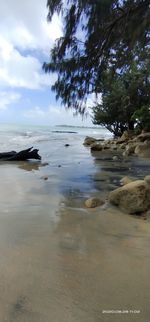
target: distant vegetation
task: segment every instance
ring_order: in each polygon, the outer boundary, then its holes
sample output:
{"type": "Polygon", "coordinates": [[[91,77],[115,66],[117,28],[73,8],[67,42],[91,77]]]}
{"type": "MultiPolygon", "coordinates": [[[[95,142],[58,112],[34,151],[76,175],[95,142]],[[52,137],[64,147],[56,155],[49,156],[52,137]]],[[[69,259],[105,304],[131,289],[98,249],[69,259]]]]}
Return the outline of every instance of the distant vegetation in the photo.
{"type": "Polygon", "coordinates": [[[149,0],[97,0],[93,1],[89,0],[68,0],[66,5],[66,0],[48,0],[47,4],[49,12],[48,19],[50,21],[55,13],[60,14],[63,21],[63,36],[56,41],[50,56],[50,62],[44,63],[43,67],[46,72],[57,73],[58,77],[52,88],[56,93],[56,99],[60,98],[63,104],[69,108],[73,108],[79,113],[84,114],[87,106],[87,99],[91,93],[102,94],[102,100],[95,103],[93,107],[93,122],[104,126],[116,135],[121,135],[124,129],[137,130],[145,129],[150,131],[150,4],[149,0]]]}

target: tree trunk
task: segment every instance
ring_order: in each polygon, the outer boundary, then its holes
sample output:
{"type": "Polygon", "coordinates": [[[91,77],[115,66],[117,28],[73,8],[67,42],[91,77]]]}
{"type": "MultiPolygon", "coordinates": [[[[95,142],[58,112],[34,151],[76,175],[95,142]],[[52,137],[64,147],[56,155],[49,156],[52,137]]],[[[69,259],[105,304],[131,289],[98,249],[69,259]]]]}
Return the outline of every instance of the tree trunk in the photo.
{"type": "Polygon", "coordinates": [[[129,121],[128,124],[128,129],[132,131],[134,131],[134,121],[129,121]]]}
{"type": "Polygon", "coordinates": [[[41,160],[41,156],[38,153],[39,150],[35,149],[32,150],[33,147],[30,148],[25,150],[23,150],[17,153],[16,151],[12,151],[8,152],[0,153],[0,162],[1,160],[4,161],[24,161],[30,159],[36,159],[41,160]]]}

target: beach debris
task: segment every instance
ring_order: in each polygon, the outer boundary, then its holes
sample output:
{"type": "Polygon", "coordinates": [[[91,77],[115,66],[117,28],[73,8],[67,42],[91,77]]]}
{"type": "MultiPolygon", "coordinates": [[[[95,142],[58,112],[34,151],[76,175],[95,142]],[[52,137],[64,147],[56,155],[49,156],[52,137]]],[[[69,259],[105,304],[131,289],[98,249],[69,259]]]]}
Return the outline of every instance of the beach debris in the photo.
{"type": "Polygon", "coordinates": [[[92,198],[87,199],[85,202],[85,206],[88,208],[94,208],[100,206],[102,206],[105,202],[102,200],[101,199],[92,197],[92,198]]]}
{"type": "Polygon", "coordinates": [[[33,147],[29,148],[28,149],[19,151],[20,152],[12,151],[8,152],[0,153],[0,160],[3,161],[22,161],[26,160],[33,159],[41,160],[41,156],[38,153],[39,150],[37,149],[33,149],[33,147]]]}

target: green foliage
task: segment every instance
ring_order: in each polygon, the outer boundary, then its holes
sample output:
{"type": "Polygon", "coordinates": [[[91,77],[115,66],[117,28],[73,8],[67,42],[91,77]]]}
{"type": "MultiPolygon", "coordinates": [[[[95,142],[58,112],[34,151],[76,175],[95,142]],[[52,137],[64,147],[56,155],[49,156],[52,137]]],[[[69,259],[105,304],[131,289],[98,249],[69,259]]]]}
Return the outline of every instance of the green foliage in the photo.
{"type": "Polygon", "coordinates": [[[103,83],[103,87],[102,102],[93,108],[93,122],[104,126],[113,133],[117,136],[122,134],[125,129],[133,130],[136,123],[142,130],[142,128],[150,130],[150,89],[149,66],[149,62],[145,63],[140,66],[134,62],[131,67],[132,68],[121,74],[115,73],[112,81],[110,72],[105,76],[105,80],[103,83]]]}
{"type": "Polygon", "coordinates": [[[63,36],[57,40],[51,52],[49,63],[44,63],[43,67],[46,72],[56,72],[58,76],[57,80],[52,88],[56,93],[56,99],[60,98],[65,106],[75,108],[78,112],[83,113],[85,109],[87,96],[91,93],[100,93],[103,89],[103,82],[105,82],[106,69],[111,68],[111,74],[116,73],[117,69],[121,72],[125,71],[134,60],[143,61],[145,54],[148,59],[149,53],[149,35],[150,11],[149,0],[94,0],[48,0],[47,4],[49,12],[47,17],[50,21],[55,13],[60,14],[63,22],[63,36]]]}
{"type": "Polygon", "coordinates": [[[139,109],[134,112],[136,113],[134,113],[132,118],[136,123],[136,131],[139,131],[140,133],[141,130],[150,131],[150,105],[146,105],[148,106],[143,106],[139,109]]]}

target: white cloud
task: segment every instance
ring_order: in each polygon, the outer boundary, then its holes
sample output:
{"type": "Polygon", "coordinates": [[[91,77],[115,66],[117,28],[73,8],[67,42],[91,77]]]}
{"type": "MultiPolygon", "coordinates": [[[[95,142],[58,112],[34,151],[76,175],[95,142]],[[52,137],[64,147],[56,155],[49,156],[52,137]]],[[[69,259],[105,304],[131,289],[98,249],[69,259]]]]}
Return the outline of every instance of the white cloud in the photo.
{"type": "Polygon", "coordinates": [[[102,95],[101,94],[97,94],[97,96],[95,93],[91,93],[93,94],[89,95],[88,100],[87,98],[86,106],[90,108],[99,103],[99,105],[102,101],[102,95]]]}
{"type": "Polygon", "coordinates": [[[48,86],[53,83],[55,79],[55,75],[47,75],[42,72],[42,68],[41,64],[37,58],[30,55],[24,56],[7,41],[0,35],[0,86],[3,87],[5,86],[26,88],[33,89],[38,89],[44,86],[48,86]]]}
{"type": "Polygon", "coordinates": [[[47,10],[46,6],[47,0],[28,0],[24,1],[14,0],[6,0],[1,2],[0,18],[0,22],[1,32],[7,41],[11,42],[15,46],[22,48],[35,48],[44,50],[49,49],[50,44],[57,38],[61,36],[62,33],[61,28],[62,30],[60,19],[56,15],[54,16],[51,24],[48,24],[46,20],[47,14],[47,10]]]}
{"type": "Polygon", "coordinates": [[[0,85],[2,88],[7,87],[17,87],[33,89],[38,89],[42,87],[51,85],[55,81],[55,76],[51,75],[46,75],[42,70],[42,65],[37,58],[42,52],[48,54],[51,45],[57,37],[61,36],[61,24],[58,17],[54,16],[52,23],[48,24],[46,20],[47,13],[46,4],[46,0],[29,0],[23,1],[13,0],[6,0],[1,2],[0,19],[0,26],[1,30],[0,43],[0,85]],[[30,52],[30,54],[24,56],[22,51],[30,52]]]}
{"type": "Polygon", "coordinates": [[[6,110],[8,106],[15,102],[19,101],[21,97],[22,96],[18,93],[14,92],[8,92],[2,91],[4,92],[0,92],[0,110],[6,110]]]}
{"type": "Polygon", "coordinates": [[[82,122],[81,116],[74,116],[72,110],[68,109],[67,111],[64,107],[53,106],[49,106],[46,108],[42,108],[38,106],[26,111],[23,116],[27,119],[30,120],[31,124],[35,123],[40,124],[48,124],[53,125],[62,124],[66,124],[79,125],[83,126],[86,121],[86,125],[92,125],[90,118],[84,119],[82,122]]]}

